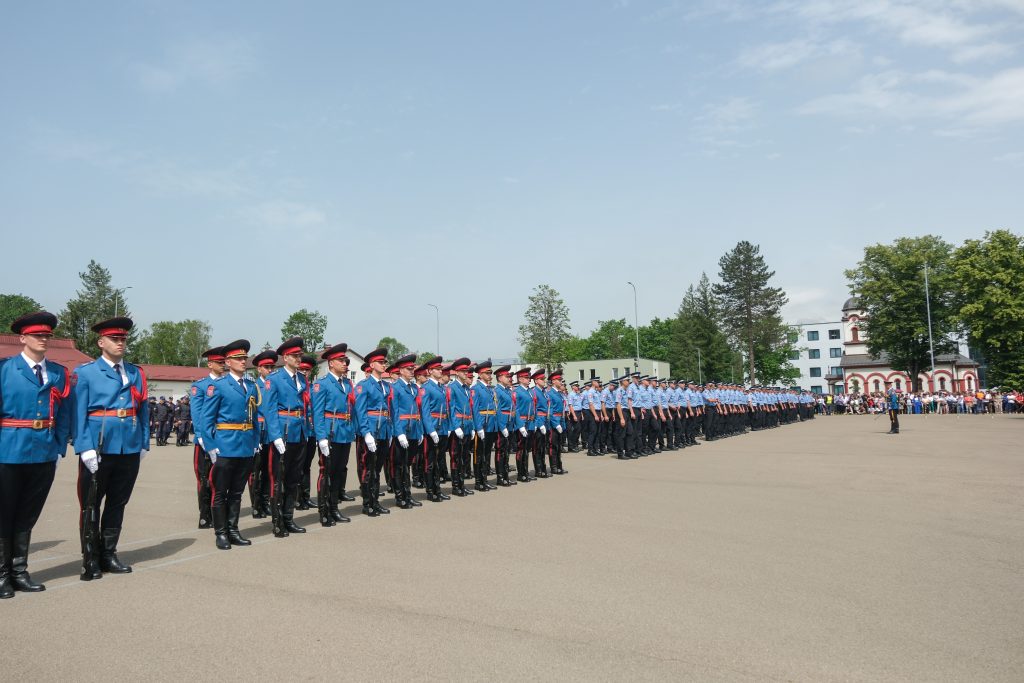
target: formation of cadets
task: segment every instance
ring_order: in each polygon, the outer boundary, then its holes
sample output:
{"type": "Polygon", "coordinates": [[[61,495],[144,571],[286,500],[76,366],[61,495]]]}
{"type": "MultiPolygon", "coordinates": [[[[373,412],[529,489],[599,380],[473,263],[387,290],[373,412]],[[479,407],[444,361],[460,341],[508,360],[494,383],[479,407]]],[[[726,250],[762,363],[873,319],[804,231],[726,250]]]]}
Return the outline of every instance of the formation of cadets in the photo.
{"type": "MultiPolygon", "coordinates": [[[[698,433],[707,441],[814,417],[814,402],[809,394],[769,388],[744,389],[738,385],[690,382],[634,375],[604,383],[594,377],[587,388],[565,383],[562,372],[513,368],[459,358],[446,364],[440,356],[418,365],[413,354],[389,361],[383,347],[366,354],[361,383],[350,382],[347,344],[337,344],[320,353],[329,370],[322,378],[312,377],[318,360],[305,352],[303,339],[295,337],[252,358],[258,379],[248,377],[250,343],[243,339],[204,352],[210,374],[192,385],[187,410],[195,431],[194,465],[200,528],[213,528],[217,548],[251,545],[238,528],[243,493],[248,486],[253,518],[270,518],[275,538],[307,531],[295,522],[294,511],[315,508],[324,527],[350,521],[338,504],[356,500],[346,493],[352,448],[363,514],[372,518],[391,513],[382,503],[382,482],[400,510],[423,506],[411,489],[424,489],[427,501],[436,503],[568,473],[561,454],[585,449],[591,457],[613,452],[621,459],[637,459],[657,452],[698,445],[698,433]],[[317,459],[316,498],[312,498],[312,460],[317,459]]],[[[18,318],[10,328],[22,337],[23,353],[0,361],[0,598],[45,590],[27,572],[30,537],[54,479],[55,465],[71,442],[78,457],[79,523],[83,581],[101,579],[105,573],[131,573],[116,554],[125,510],[150,443],[151,420],[145,373],[124,359],[131,319],[121,316],[94,324],[101,356],[71,371],[44,357],[58,319],[41,311],[18,318]]]]}

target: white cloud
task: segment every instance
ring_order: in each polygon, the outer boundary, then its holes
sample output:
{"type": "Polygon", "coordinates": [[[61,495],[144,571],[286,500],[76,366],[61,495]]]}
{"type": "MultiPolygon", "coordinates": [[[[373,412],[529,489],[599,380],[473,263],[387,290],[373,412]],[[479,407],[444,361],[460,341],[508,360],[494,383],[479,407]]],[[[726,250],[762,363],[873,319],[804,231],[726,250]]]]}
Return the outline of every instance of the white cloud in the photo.
{"type": "Polygon", "coordinates": [[[291,201],[273,200],[247,207],[240,211],[241,216],[247,221],[261,226],[273,228],[298,228],[319,226],[325,224],[327,219],[325,212],[313,206],[291,201]]]}
{"type": "Polygon", "coordinates": [[[217,39],[193,40],[171,45],[161,61],[138,63],[131,67],[139,85],[144,89],[153,92],[170,92],[189,84],[196,83],[211,86],[223,84],[255,69],[255,43],[250,39],[236,36],[217,39]]]}
{"type": "Polygon", "coordinates": [[[859,56],[860,47],[847,39],[840,39],[832,41],[822,41],[806,38],[780,43],[769,43],[748,48],[742,51],[737,61],[741,67],[764,71],[774,71],[788,69],[811,60],[825,57],[848,56],[859,56]]]}

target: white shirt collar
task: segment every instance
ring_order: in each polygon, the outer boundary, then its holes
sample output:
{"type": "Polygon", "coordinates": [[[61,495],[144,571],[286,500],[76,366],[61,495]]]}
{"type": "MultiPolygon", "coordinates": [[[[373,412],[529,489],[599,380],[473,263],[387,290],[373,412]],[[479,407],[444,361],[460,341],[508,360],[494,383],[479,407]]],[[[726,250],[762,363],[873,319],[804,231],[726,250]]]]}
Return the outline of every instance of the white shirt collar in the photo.
{"type": "Polygon", "coordinates": [[[25,361],[28,365],[31,370],[36,364],[40,364],[42,369],[45,374],[46,368],[46,361],[45,357],[40,361],[38,363],[30,358],[25,352],[21,352],[21,356],[25,361]]]}

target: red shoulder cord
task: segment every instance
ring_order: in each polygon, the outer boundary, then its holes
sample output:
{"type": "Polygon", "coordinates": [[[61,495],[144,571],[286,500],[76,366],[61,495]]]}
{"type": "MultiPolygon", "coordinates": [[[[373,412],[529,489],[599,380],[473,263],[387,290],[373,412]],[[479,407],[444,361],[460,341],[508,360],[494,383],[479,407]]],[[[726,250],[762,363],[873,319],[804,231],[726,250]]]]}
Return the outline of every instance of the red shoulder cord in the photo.
{"type": "Polygon", "coordinates": [[[145,402],[148,398],[148,382],[144,371],[140,366],[138,370],[141,378],[142,390],[140,391],[132,384],[130,391],[134,407],[135,407],[137,411],[141,404],[145,402]]]}
{"type": "Polygon", "coordinates": [[[51,421],[55,419],[54,407],[56,403],[60,403],[69,396],[72,383],[71,377],[67,370],[64,366],[57,364],[64,372],[64,389],[58,390],[56,386],[51,386],[49,394],[49,418],[51,421]]]}
{"type": "Polygon", "coordinates": [[[302,393],[302,398],[304,406],[303,410],[305,415],[309,413],[309,409],[311,401],[311,397],[309,389],[307,383],[307,387],[302,393]]]}

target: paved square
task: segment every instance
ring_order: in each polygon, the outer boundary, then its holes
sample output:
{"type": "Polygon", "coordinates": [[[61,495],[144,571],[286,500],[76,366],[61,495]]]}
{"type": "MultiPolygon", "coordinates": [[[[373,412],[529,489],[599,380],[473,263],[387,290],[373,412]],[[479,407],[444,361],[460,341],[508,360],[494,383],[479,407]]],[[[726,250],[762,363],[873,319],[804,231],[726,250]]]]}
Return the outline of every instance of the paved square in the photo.
{"type": "Polygon", "coordinates": [[[357,503],[344,508],[354,522],[321,530],[313,512],[295,515],[310,533],[274,540],[267,523],[243,516],[241,530],[255,541],[253,547],[216,551],[212,531],[197,531],[191,448],[159,447],[147,458],[127,512],[120,557],[136,566],[133,574],[80,583],[74,460],[64,460],[34,537],[31,573],[49,589],[1,602],[5,680],[182,679],[323,679],[330,675],[365,678],[624,680],[795,680],[1022,681],[1024,673],[1024,416],[906,416],[901,436],[886,436],[886,417],[830,417],[627,462],[567,454],[568,475],[370,519],[357,515],[357,503]]]}

